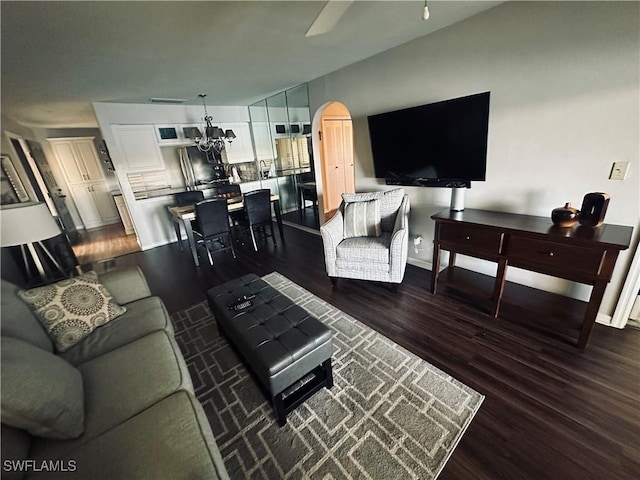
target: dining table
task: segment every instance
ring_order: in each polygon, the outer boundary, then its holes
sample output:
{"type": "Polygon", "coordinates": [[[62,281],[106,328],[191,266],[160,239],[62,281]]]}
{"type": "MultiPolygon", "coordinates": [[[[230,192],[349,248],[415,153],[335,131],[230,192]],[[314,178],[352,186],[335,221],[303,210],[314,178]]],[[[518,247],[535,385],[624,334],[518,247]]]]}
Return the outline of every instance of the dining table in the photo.
{"type": "MultiPolygon", "coordinates": [[[[199,259],[197,253],[197,245],[194,236],[191,221],[196,218],[195,209],[195,204],[179,206],[169,206],[168,209],[173,223],[180,249],[183,250],[182,237],[180,226],[184,228],[192,257],[195,265],[199,267],[199,259]]],[[[270,198],[279,232],[280,238],[284,243],[284,232],[281,212],[279,195],[273,193],[270,198]]],[[[228,209],[229,213],[240,211],[244,208],[243,199],[242,195],[230,195],[226,194],[220,196],[227,199],[228,209]]]]}

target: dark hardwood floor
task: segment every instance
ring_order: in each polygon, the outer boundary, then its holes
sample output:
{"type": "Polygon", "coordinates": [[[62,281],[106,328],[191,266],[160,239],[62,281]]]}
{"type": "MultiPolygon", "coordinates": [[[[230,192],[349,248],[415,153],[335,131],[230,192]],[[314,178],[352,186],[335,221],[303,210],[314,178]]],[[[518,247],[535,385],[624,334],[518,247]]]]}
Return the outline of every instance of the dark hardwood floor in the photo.
{"type": "Polygon", "coordinates": [[[630,328],[619,330],[596,324],[587,351],[581,352],[574,347],[585,303],[514,284],[507,284],[499,318],[495,319],[487,314],[493,278],[458,269],[443,277],[437,296],[429,294],[429,271],[408,265],[404,281],[396,294],[383,285],[371,282],[342,280],[337,289],[332,289],[325,272],[321,237],[285,226],[286,244],[263,245],[264,250],[257,253],[244,247],[234,261],[229,252],[216,254],[214,266],[193,267],[189,255],[173,244],[94,265],[99,270],[137,263],[145,273],[153,292],[163,298],[170,313],[205,299],[205,291],[212,286],[249,272],[260,275],[277,271],[485,395],[486,399],[439,478],[443,480],[456,479],[511,480],[536,479],[636,479],[640,470],[640,330],[630,328]]]}
{"type": "Polygon", "coordinates": [[[282,215],[283,220],[291,223],[315,230],[319,231],[320,226],[319,221],[319,210],[309,205],[305,208],[286,213],[282,215]]]}

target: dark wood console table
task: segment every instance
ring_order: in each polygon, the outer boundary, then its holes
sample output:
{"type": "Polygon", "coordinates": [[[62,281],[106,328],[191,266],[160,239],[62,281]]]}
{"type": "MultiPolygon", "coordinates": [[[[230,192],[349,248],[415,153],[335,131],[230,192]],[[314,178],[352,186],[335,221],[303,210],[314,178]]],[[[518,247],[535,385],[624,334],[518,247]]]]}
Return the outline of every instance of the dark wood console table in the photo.
{"type": "Polygon", "coordinates": [[[632,227],[606,224],[593,228],[580,225],[568,228],[560,228],[553,225],[550,218],[471,209],[460,212],[444,211],[432,216],[436,223],[435,227],[431,293],[436,293],[440,262],[440,249],[450,251],[449,266],[454,266],[456,253],[497,262],[497,271],[492,299],[491,314],[497,318],[504,287],[506,269],[508,265],[593,286],[577,344],[581,350],[586,347],[595,320],[607,285],[610,280],[619,252],[628,248],[631,240],[632,227]]]}

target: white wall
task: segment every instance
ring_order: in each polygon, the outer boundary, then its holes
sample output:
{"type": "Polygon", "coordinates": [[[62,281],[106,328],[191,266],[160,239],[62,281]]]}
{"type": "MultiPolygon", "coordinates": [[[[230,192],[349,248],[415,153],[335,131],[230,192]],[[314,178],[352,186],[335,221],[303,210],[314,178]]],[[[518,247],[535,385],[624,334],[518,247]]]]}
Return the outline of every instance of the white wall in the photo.
{"type": "MultiPolygon", "coordinates": [[[[311,112],[332,99],[344,103],[353,115],[357,191],[389,189],[374,177],[366,115],[487,91],[491,92],[487,182],[475,182],[466,196],[466,207],[548,216],[552,209],[570,201],[579,208],[585,192],[606,191],[612,196],[605,222],[639,227],[640,211],[639,164],[640,150],[639,99],[640,61],[639,4],[612,2],[510,2],[437,32],[312,81],[309,85],[311,112]],[[607,180],[613,161],[631,161],[631,168],[625,181],[607,180]]],[[[423,235],[425,241],[417,256],[410,247],[411,261],[430,267],[433,235],[432,214],[449,207],[449,193],[446,189],[407,187],[411,201],[410,236],[423,235]]],[[[510,268],[507,279],[586,300],[591,288],[565,281],[510,268]]],[[[601,308],[601,314],[612,315],[632,254],[622,252],[601,308]]],[[[495,264],[461,257],[458,265],[495,275],[495,264]]]]}

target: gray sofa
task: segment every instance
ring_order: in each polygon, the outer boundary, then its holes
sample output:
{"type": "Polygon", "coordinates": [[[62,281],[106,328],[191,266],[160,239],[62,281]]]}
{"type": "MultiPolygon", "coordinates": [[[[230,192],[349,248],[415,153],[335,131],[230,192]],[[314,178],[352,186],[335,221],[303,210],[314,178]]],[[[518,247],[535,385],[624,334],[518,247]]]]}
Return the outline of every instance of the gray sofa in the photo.
{"type": "Polygon", "coordinates": [[[64,353],[56,354],[49,336],[29,308],[17,295],[19,288],[3,280],[1,288],[2,478],[67,479],[229,479],[206,416],[195,396],[187,367],[174,338],[172,324],[162,301],[151,294],[142,272],[134,267],[100,274],[100,280],[119,304],[128,308],[126,313],[100,327],[64,353]]]}

